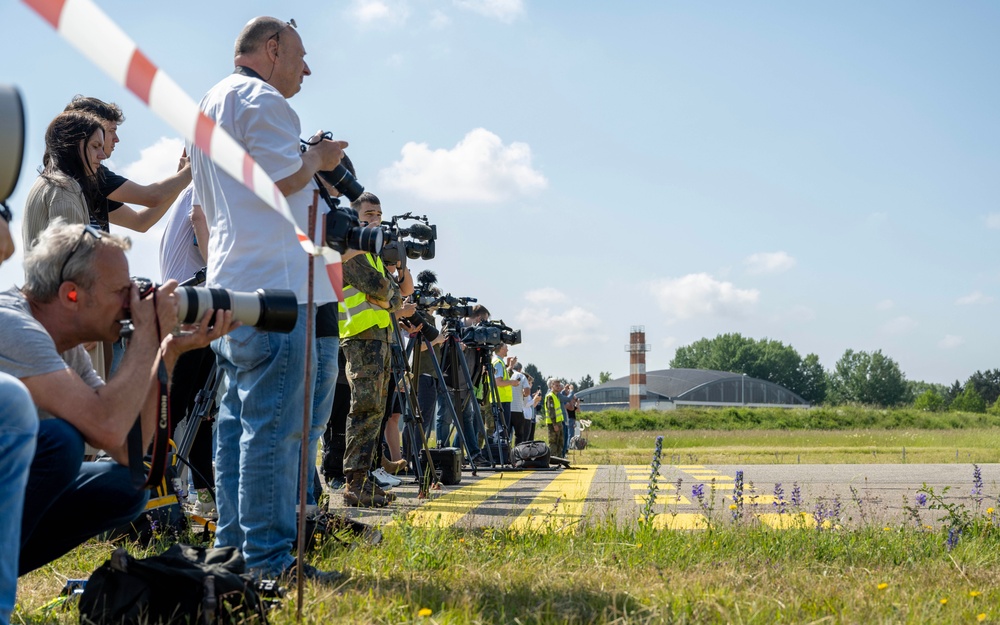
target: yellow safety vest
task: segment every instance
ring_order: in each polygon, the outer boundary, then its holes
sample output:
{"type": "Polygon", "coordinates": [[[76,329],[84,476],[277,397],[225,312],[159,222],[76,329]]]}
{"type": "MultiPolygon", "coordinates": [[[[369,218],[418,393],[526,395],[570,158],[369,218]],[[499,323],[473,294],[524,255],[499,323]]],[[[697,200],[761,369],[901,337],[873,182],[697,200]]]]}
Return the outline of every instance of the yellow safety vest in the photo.
{"type": "Polygon", "coordinates": [[[563,414],[561,408],[561,402],[556,393],[551,391],[545,395],[542,408],[544,416],[543,425],[551,425],[553,422],[548,410],[548,400],[550,396],[553,401],[553,405],[555,416],[555,423],[560,423],[564,421],[563,414]]]}
{"type": "MultiPolygon", "coordinates": [[[[502,403],[508,403],[512,402],[513,394],[513,387],[509,386],[498,386],[497,389],[499,397],[499,401],[502,403]]],[[[495,366],[500,363],[503,373],[502,377],[505,381],[510,379],[509,373],[503,362],[498,356],[494,354],[492,359],[493,371],[491,371],[491,375],[495,378],[495,366]]]]}
{"type": "MultiPolygon", "coordinates": [[[[340,339],[354,336],[372,327],[387,328],[391,322],[389,311],[372,304],[367,300],[367,296],[351,285],[344,283],[343,288],[344,301],[337,304],[340,313],[338,323],[340,339]]],[[[375,268],[382,276],[387,277],[381,258],[366,252],[365,257],[371,266],[375,268]]]]}

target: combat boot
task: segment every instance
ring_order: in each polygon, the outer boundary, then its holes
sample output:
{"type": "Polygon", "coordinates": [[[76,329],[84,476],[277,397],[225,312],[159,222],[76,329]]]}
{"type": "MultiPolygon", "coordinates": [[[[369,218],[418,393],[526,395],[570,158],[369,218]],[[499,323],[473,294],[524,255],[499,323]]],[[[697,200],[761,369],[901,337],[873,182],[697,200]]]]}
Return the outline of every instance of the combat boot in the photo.
{"type": "Polygon", "coordinates": [[[387,493],[380,488],[372,481],[368,479],[365,472],[354,472],[348,478],[343,493],[343,497],[345,505],[357,507],[375,508],[382,507],[395,500],[395,494],[387,493]]]}

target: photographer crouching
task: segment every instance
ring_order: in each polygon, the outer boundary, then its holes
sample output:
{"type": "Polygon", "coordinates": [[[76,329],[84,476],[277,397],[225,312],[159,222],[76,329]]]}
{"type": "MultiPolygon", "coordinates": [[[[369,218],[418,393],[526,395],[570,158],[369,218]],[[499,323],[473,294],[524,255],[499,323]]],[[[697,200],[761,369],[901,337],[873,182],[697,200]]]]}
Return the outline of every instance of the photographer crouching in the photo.
{"type": "Polygon", "coordinates": [[[142,512],[149,493],[134,486],[128,464],[129,452],[126,438],[140,414],[143,451],[147,448],[157,424],[160,389],[156,375],[161,360],[168,377],[181,353],[207,345],[235,327],[231,312],[206,311],[195,330],[186,334],[172,334],[179,320],[174,280],[142,296],[130,277],[125,252],[130,246],[129,240],[82,225],[68,225],[57,219],[40,235],[34,248],[24,256],[25,286],[0,293],[0,371],[19,379],[27,387],[40,419],[34,456],[30,467],[23,509],[19,574],[24,574],[56,559],[89,538],[135,519],[142,512]],[[133,329],[129,348],[118,371],[106,384],[98,377],[83,345],[89,341],[116,341],[127,318],[133,329]],[[107,452],[115,462],[83,462],[85,443],[107,452]]]}

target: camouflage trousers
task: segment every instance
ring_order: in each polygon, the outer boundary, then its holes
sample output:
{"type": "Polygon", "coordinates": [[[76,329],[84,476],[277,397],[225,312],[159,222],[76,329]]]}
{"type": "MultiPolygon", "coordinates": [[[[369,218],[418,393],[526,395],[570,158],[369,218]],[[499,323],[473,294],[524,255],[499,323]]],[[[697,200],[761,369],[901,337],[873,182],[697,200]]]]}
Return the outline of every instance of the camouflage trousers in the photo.
{"type": "Polygon", "coordinates": [[[355,340],[344,341],[341,346],[346,358],[346,375],[351,389],[351,401],[346,430],[346,450],[344,460],[344,473],[349,476],[351,472],[368,471],[376,454],[381,448],[379,437],[381,422],[385,411],[390,371],[390,347],[388,343],[376,340],[355,340]]]}
{"type": "Polygon", "coordinates": [[[564,445],[563,434],[564,423],[559,422],[557,423],[551,423],[547,425],[548,431],[548,443],[551,455],[560,456],[564,456],[563,443],[564,445]]]}

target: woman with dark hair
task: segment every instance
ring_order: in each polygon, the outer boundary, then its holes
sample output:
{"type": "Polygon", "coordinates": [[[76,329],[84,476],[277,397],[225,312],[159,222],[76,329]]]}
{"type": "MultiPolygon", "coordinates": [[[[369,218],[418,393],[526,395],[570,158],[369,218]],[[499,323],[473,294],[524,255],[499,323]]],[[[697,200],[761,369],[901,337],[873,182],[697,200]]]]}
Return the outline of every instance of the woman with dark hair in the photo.
{"type": "Polygon", "coordinates": [[[100,119],[90,113],[72,111],[61,113],[50,123],[45,136],[46,146],[41,173],[30,190],[26,201],[22,232],[25,249],[31,249],[37,237],[55,217],[61,217],[69,223],[90,224],[93,207],[101,200],[97,178],[100,162],[106,158],[103,150],[104,130],[100,119]]]}

